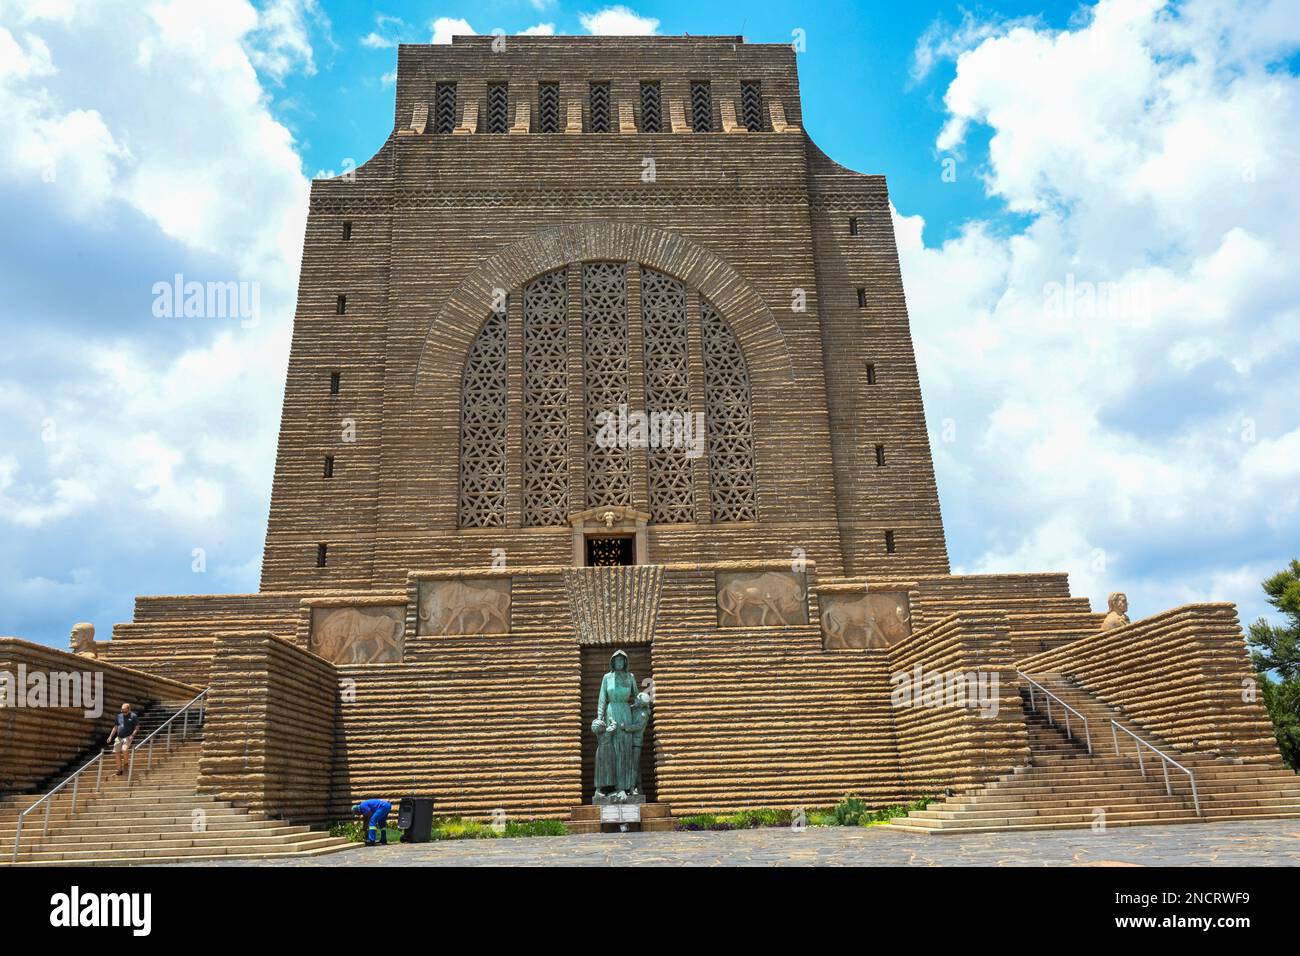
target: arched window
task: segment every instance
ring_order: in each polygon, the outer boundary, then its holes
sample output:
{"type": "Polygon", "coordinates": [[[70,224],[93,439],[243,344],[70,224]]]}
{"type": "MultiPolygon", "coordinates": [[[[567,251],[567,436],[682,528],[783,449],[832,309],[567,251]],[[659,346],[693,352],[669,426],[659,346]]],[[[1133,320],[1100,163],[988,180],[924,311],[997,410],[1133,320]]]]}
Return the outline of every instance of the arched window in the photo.
{"type": "MultiPolygon", "coordinates": [[[[525,527],[565,526],[572,511],[595,507],[648,505],[651,525],[697,522],[696,489],[706,470],[714,523],[757,520],[751,385],[740,345],[720,312],[679,280],[650,269],[640,268],[639,297],[629,296],[629,263],[589,262],[541,275],[522,288],[521,370],[522,385],[519,454],[520,524],[525,527]],[[569,337],[569,277],[580,283],[581,333],[569,337]],[[585,496],[575,502],[570,486],[571,467],[579,466],[585,479],[585,496]],[[630,328],[639,330],[644,348],[637,351],[642,379],[635,383],[630,328]],[[571,348],[581,349],[581,380],[572,382],[570,374],[571,348]],[[631,397],[643,383],[644,408],[630,408],[631,397]],[[690,327],[696,301],[700,323],[698,334],[690,327]],[[639,473],[646,486],[637,491],[632,478],[639,473]],[[704,408],[702,429],[691,411],[704,408]],[[703,384],[703,394],[692,394],[692,381],[703,384]],[[581,406],[570,394],[580,388],[581,406]]],[[[460,474],[459,518],[461,527],[502,527],[507,523],[510,452],[507,447],[507,414],[510,376],[505,312],[488,318],[468,352],[461,387],[460,474]]]]}

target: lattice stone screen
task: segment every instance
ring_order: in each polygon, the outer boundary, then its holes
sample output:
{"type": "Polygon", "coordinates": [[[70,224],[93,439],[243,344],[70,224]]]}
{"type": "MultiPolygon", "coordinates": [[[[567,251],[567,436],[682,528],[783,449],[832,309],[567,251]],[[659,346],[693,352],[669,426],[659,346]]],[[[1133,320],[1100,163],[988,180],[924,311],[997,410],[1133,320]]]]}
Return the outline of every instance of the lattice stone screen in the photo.
{"type": "Polygon", "coordinates": [[[691,107],[692,129],[694,133],[712,132],[712,110],[711,87],[708,82],[698,82],[691,85],[691,107]]]}
{"type": "Polygon", "coordinates": [[[541,83],[538,90],[538,131],[542,133],[558,133],[560,129],[560,108],[559,85],[555,83],[541,83]]]}
{"type": "Polygon", "coordinates": [[[702,337],[705,378],[705,414],[712,509],[714,522],[755,520],[757,516],[754,470],[751,393],[749,377],[741,350],[731,330],[722,317],[707,301],[701,300],[702,337]]]}
{"type": "Polygon", "coordinates": [[[589,132],[596,133],[610,133],[610,100],[609,83],[591,83],[589,90],[589,132]]]}
{"type": "MultiPolygon", "coordinates": [[[[657,415],[661,425],[672,428],[691,423],[689,389],[687,290],[683,284],[665,275],[645,269],[642,274],[641,299],[645,352],[645,387],[646,411],[653,421],[657,415]]],[[[691,462],[682,431],[665,435],[661,426],[658,443],[653,441],[648,451],[649,503],[652,523],[688,523],[695,520],[691,462]]]]}
{"type": "Polygon", "coordinates": [[[567,289],[564,269],[537,278],[524,289],[522,491],[522,523],[526,526],[552,526],[565,524],[568,513],[568,413],[569,391],[567,368],[567,289]]]}
{"type": "Polygon", "coordinates": [[[640,88],[641,96],[641,131],[645,133],[660,133],[661,129],[660,89],[657,83],[643,83],[640,88]]]}
{"type": "Polygon", "coordinates": [[[493,134],[505,134],[508,130],[508,85],[503,83],[488,84],[487,93],[487,132],[493,134]]]}
{"type": "Polygon", "coordinates": [[[626,407],[629,401],[629,371],[627,305],[627,271],[625,263],[588,263],[583,266],[582,280],[584,392],[586,399],[586,501],[588,507],[631,504],[631,462],[628,448],[600,440],[603,413],[618,416],[621,406],[626,407]]]}
{"type": "Polygon", "coordinates": [[[462,527],[500,527],[505,525],[507,460],[506,449],[507,365],[507,321],[504,313],[492,315],[483,326],[471,347],[462,378],[461,400],[459,521],[462,527]]]}
{"type": "Polygon", "coordinates": [[[455,83],[438,83],[436,87],[435,100],[435,132],[442,134],[451,134],[456,124],[457,102],[457,91],[455,83]]]}
{"type": "MultiPolygon", "coordinates": [[[[705,440],[713,522],[757,520],[750,378],[739,344],[720,313],[700,297],[702,356],[692,358],[689,343],[690,302],[697,294],[669,275],[642,268],[639,316],[629,316],[627,263],[589,262],[581,265],[581,342],[569,342],[569,293],[566,268],[539,277],[522,288],[522,406],[520,456],[520,521],[523,527],[564,527],[575,504],[570,501],[570,428],[583,428],[585,507],[633,506],[633,455],[645,455],[648,505],[653,525],[696,522],[692,456],[705,440]],[[630,409],[631,377],[629,323],[640,320],[644,344],[644,409],[630,409]],[[582,350],[582,420],[571,420],[570,346],[582,350]],[[704,435],[691,412],[690,363],[702,360],[704,378],[704,435]],[[646,413],[649,447],[629,447],[639,427],[631,420],[626,437],[617,433],[621,405],[629,415],[646,413]]],[[[468,350],[461,387],[459,523],[461,527],[504,527],[510,510],[507,411],[509,406],[508,321],[505,313],[489,317],[468,350]]]]}
{"type": "Polygon", "coordinates": [[[761,132],[764,128],[762,109],[762,95],[760,83],[755,82],[742,83],[741,94],[742,121],[749,132],[761,132]]]}

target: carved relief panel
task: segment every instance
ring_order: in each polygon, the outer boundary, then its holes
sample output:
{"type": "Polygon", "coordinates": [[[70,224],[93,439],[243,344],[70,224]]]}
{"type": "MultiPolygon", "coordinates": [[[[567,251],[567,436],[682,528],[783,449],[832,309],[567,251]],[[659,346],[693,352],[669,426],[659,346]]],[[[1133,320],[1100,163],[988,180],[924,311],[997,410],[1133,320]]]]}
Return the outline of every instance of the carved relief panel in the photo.
{"type": "Polygon", "coordinates": [[[460,635],[500,634],[509,632],[511,608],[511,581],[510,577],[492,578],[455,578],[424,581],[419,584],[418,634],[460,635]]]}
{"type": "Polygon", "coordinates": [[[787,626],[808,624],[808,616],[806,580],[804,574],[785,571],[720,572],[715,576],[719,627],[765,626],[787,626]]]}
{"type": "Polygon", "coordinates": [[[873,591],[868,593],[824,594],[820,596],[821,621],[825,650],[851,649],[885,649],[911,634],[910,603],[907,591],[873,591]]]}
{"type": "Polygon", "coordinates": [[[378,607],[320,607],[312,609],[309,650],[327,660],[343,664],[395,663],[403,660],[405,607],[399,605],[378,607]]]}

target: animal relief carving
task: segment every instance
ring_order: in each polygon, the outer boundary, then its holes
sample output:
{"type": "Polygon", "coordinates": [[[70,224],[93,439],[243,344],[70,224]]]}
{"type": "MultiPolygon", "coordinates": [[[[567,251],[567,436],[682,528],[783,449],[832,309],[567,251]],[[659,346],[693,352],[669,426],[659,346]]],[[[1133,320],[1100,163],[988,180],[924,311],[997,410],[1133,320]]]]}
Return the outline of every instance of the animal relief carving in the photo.
{"type": "Polygon", "coordinates": [[[787,626],[807,623],[807,601],[803,576],[790,572],[737,572],[733,573],[719,573],[717,577],[717,601],[719,612],[719,627],[758,626],[787,626]]]}
{"type": "Polygon", "coordinates": [[[367,607],[317,608],[313,610],[309,648],[311,652],[334,663],[351,664],[396,663],[403,659],[404,608],[400,606],[386,607],[367,607]]]}
{"type": "Polygon", "coordinates": [[[420,588],[418,633],[423,634],[470,635],[507,633],[510,629],[511,590],[509,578],[475,579],[454,578],[423,583],[420,588]]]}

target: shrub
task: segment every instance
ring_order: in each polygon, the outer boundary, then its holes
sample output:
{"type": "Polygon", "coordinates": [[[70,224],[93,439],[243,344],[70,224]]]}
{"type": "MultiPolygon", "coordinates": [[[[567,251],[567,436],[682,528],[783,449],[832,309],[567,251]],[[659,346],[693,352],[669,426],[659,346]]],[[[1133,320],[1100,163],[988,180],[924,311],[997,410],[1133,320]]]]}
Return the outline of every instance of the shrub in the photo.
{"type": "Polygon", "coordinates": [[[508,837],[563,836],[568,834],[567,826],[561,820],[543,819],[544,820],[512,821],[507,821],[503,836],[508,837]]]}
{"type": "Polygon", "coordinates": [[[854,796],[848,796],[837,804],[832,811],[837,825],[844,826],[858,826],[864,814],[869,811],[866,802],[854,796]]]}
{"type": "Polygon", "coordinates": [[[713,829],[718,821],[716,815],[706,813],[684,816],[677,819],[676,829],[681,830],[696,831],[713,829]]]}
{"type": "Polygon", "coordinates": [[[431,834],[431,840],[486,839],[494,838],[499,835],[490,825],[477,821],[467,821],[460,818],[450,818],[436,821],[431,834]]]}
{"type": "MultiPolygon", "coordinates": [[[[457,817],[434,819],[430,840],[487,839],[503,836],[510,837],[559,836],[568,834],[567,826],[560,820],[533,820],[507,821],[503,832],[498,832],[491,824],[457,817]]],[[[344,837],[352,842],[363,842],[366,834],[366,828],[361,820],[337,821],[329,826],[329,835],[337,837],[344,837]]],[[[389,844],[400,842],[403,831],[391,825],[387,828],[389,844]]]]}
{"type": "MultiPolygon", "coordinates": [[[[924,809],[933,801],[928,797],[909,804],[893,805],[872,811],[864,800],[850,795],[832,808],[810,809],[804,811],[804,820],[808,826],[822,827],[837,826],[865,826],[881,824],[915,810],[924,809]]],[[[676,829],[686,831],[747,829],[761,827],[790,826],[794,820],[793,810],[756,809],[739,811],[719,817],[714,814],[696,814],[677,818],[676,829]]]]}
{"type": "Polygon", "coordinates": [[[860,826],[867,826],[883,824],[894,818],[905,816],[913,810],[923,810],[933,801],[929,798],[924,798],[909,804],[904,804],[889,806],[873,812],[863,814],[859,822],[860,826]]]}

